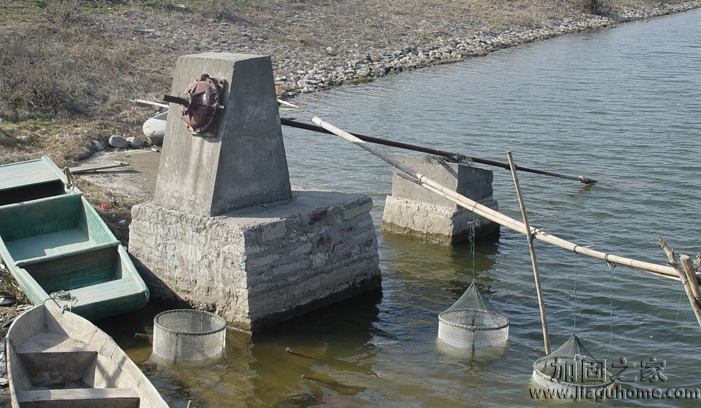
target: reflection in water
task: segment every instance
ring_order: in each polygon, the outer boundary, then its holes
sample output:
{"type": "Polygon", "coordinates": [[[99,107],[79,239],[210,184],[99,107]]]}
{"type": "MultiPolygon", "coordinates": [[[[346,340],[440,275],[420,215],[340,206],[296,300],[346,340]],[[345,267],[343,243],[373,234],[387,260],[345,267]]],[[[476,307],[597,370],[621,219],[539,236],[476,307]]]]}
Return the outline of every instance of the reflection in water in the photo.
{"type": "Polygon", "coordinates": [[[500,344],[496,346],[465,349],[459,349],[451,346],[438,339],[436,342],[436,347],[443,357],[442,361],[447,363],[449,362],[458,363],[466,361],[478,361],[498,358],[504,355],[508,347],[508,342],[500,344]]]}
{"type": "Polygon", "coordinates": [[[354,383],[351,379],[337,378],[336,372],[351,371],[358,375],[372,376],[372,368],[368,361],[374,357],[373,348],[368,344],[376,331],[374,324],[378,319],[378,304],[382,298],[382,292],[378,290],[324,308],[291,320],[252,338],[255,344],[252,349],[253,362],[249,367],[258,374],[254,380],[258,400],[265,406],[284,406],[292,401],[318,401],[328,397],[329,393],[352,396],[365,391],[367,385],[354,383]]]}

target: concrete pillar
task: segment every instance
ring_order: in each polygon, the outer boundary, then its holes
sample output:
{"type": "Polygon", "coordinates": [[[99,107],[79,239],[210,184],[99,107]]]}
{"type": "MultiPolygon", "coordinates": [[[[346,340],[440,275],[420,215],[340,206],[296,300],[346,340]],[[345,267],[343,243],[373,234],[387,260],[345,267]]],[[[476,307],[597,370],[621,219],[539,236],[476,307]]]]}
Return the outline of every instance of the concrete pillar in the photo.
{"type": "MultiPolygon", "coordinates": [[[[382,222],[382,229],[389,232],[416,236],[426,241],[447,244],[457,243],[468,239],[470,232],[470,222],[479,221],[474,234],[479,238],[499,234],[499,225],[479,216],[449,201],[398,175],[396,168],[393,177],[392,195],[387,197],[382,222]]],[[[493,199],[492,180],[492,171],[461,164],[453,163],[432,156],[416,157],[403,154],[395,154],[394,158],[409,167],[443,185],[467,197],[491,208],[497,210],[499,204],[493,199]]]]}
{"type": "Polygon", "coordinates": [[[167,122],[167,136],[164,140],[154,202],[165,208],[206,216],[222,214],[228,210],[290,199],[291,190],[275,91],[271,61],[269,56],[213,53],[206,53],[178,57],[171,94],[175,96],[182,95],[189,84],[205,73],[214,78],[226,80],[228,84],[223,101],[224,110],[219,113],[217,134],[213,137],[192,136],[179,116],[180,106],[172,103],[167,122]]]}
{"type": "Polygon", "coordinates": [[[207,53],[180,57],[177,64],[172,93],[176,96],[203,73],[228,82],[217,131],[212,137],[192,136],[181,119],[179,106],[171,104],[154,201],[133,206],[129,249],[155,298],[188,302],[191,306],[220,314],[231,324],[247,330],[257,331],[293,316],[381,286],[376,232],[371,217],[372,199],[363,195],[291,189],[290,184],[269,57],[234,54],[207,53]]]}

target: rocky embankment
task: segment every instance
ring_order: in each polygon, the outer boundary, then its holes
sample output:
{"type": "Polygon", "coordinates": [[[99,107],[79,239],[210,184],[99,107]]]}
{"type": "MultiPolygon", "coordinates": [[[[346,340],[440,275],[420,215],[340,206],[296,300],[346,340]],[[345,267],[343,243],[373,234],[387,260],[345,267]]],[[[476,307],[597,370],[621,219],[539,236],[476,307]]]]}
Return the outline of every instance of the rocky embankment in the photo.
{"type": "MultiPolygon", "coordinates": [[[[374,57],[369,54],[364,58],[349,60],[341,65],[329,65],[321,67],[315,67],[307,71],[299,71],[295,74],[280,75],[276,76],[276,85],[286,89],[284,95],[291,97],[298,94],[324,90],[334,86],[350,83],[364,82],[393,73],[434,65],[458,61],[477,56],[481,56],[497,50],[562,35],[613,26],[620,23],[647,19],[663,15],[686,11],[701,7],[701,1],[697,0],[675,5],[663,5],[655,8],[642,6],[627,10],[619,15],[596,16],[579,21],[569,19],[540,28],[511,30],[500,32],[484,30],[469,38],[453,37],[425,47],[409,46],[374,57]]],[[[283,72],[287,67],[281,66],[283,72]]]]}

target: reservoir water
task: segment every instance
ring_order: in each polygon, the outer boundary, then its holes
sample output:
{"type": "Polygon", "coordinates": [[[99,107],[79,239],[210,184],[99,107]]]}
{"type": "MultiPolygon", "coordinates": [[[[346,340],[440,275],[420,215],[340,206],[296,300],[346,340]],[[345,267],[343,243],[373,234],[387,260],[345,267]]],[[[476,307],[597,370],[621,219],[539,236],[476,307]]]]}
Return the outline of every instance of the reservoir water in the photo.
{"type": "MultiPolygon", "coordinates": [[[[600,181],[588,187],[575,182],[521,173],[520,180],[531,224],[570,241],[610,253],[661,264],[667,261],[657,241],[658,233],[678,252],[695,256],[701,249],[700,150],[701,118],[701,9],[526,45],[458,63],[382,78],[370,84],[337,88],[327,92],[303,95],[293,101],[303,109],[284,113],[304,121],[317,116],[345,130],[502,161],[510,149],[518,165],[572,175],[585,175],[600,181]]],[[[284,128],[285,142],[292,182],[296,185],[372,195],[383,277],[382,290],[295,319],[259,336],[228,332],[227,360],[211,367],[174,370],[150,364],[148,341],[116,337],[178,407],[190,398],[196,407],[311,407],[458,407],[550,405],[530,398],[532,363],[544,354],[538,309],[526,237],[503,228],[498,242],[451,247],[427,244],[379,231],[385,196],[391,193],[391,168],[370,154],[337,137],[284,128]],[[437,315],[451,305],[474,279],[485,296],[511,321],[509,342],[504,348],[471,356],[450,355],[436,347],[437,315]]],[[[620,365],[623,358],[631,366],[623,375],[622,388],[701,389],[701,332],[680,283],[620,266],[612,269],[604,262],[535,242],[554,350],[575,332],[594,356],[620,365]],[[657,366],[657,376],[640,370],[657,366]]],[[[502,213],[521,219],[510,172],[494,168],[494,192],[502,213]]],[[[696,400],[642,399],[605,401],[609,406],[699,406],[696,400]]]]}

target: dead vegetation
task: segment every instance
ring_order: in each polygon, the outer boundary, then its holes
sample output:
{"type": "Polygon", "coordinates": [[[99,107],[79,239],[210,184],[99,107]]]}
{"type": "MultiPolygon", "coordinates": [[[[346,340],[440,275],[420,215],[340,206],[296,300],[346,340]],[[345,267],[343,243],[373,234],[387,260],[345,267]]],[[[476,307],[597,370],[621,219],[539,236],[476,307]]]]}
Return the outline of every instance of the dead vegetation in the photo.
{"type": "MultiPolygon", "coordinates": [[[[48,155],[60,165],[71,164],[88,156],[94,150],[92,140],[105,144],[111,134],[138,136],[142,122],[155,111],[149,108],[137,108],[132,101],[136,98],[153,99],[155,95],[169,91],[175,61],[179,55],[208,51],[240,52],[272,55],[276,77],[291,77],[312,68],[341,64],[345,61],[389,53],[407,46],[437,43],[453,36],[468,37],[476,32],[542,26],[550,21],[581,19],[592,13],[614,13],[624,7],[653,4],[650,0],[482,0],[462,1],[440,0],[390,0],[381,2],[358,0],[85,0],[0,0],[0,164],[48,155]]],[[[278,91],[290,90],[294,86],[289,80],[278,82],[278,91]]]]}

